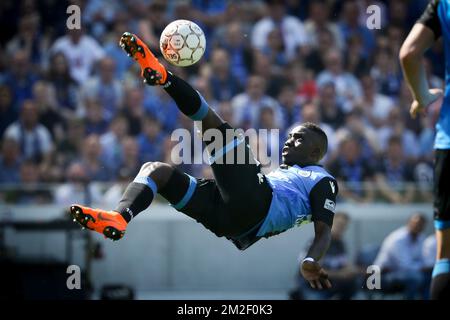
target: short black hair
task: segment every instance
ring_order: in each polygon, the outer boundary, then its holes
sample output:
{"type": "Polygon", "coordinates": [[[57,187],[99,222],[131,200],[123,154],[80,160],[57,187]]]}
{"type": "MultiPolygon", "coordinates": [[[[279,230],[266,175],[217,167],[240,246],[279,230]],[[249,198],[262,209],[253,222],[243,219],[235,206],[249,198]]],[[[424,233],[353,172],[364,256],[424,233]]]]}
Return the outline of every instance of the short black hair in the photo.
{"type": "Polygon", "coordinates": [[[318,146],[320,149],[320,155],[317,161],[320,161],[325,155],[328,149],[328,139],[326,133],[316,124],[311,122],[307,122],[302,124],[303,127],[315,133],[318,138],[319,145],[318,146]]]}

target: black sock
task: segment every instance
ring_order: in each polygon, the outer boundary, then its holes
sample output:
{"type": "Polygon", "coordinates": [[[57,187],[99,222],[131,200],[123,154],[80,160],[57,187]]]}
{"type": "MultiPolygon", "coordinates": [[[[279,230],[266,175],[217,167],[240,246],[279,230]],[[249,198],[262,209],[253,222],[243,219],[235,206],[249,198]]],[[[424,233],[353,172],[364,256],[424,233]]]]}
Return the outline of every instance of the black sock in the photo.
{"type": "Polygon", "coordinates": [[[430,298],[433,300],[441,300],[450,298],[450,261],[447,259],[437,260],[433,272],[433,276],[431,284],[431,289],[430,298]]]}
{"type": "Polygon", "coordinates": [[[128,222],[137,215],[144,210],[149,207],[154,197],[154,192],[156,192],[156,186],[151,178],[138,177],[134,181],[129,184],[122,197],[122,198],[114,211],[119,212],[126,221],[128,222]],[[139,178],[144,179],[148,179],[149,182],[145,183],[137,182],[135,181],[139,178]],[[150,183],[152,187],[149,186],[150,183]]]}
{"type": "Polygon", "coordinates": [[[206,102],[196,90],[192,86],[182,79],[168,72],[167,77],[167,81],[164,87],[165,91],[173,98],[181,112],[195,121],[201,120],[205,117],[207,113],[209,108],[206,102]]]}

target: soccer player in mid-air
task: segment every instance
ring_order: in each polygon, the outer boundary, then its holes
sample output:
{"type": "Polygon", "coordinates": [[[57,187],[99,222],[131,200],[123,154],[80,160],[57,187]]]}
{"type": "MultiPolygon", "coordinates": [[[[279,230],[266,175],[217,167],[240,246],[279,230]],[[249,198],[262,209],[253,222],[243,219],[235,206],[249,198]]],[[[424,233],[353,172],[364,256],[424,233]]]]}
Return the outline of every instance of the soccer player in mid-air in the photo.
{"type": "Polygon", "coordinates": [[[431,288],[431,299],[442,299],[450,297],[450,82],[450,0],[431,0],[421,17],[413,27],[401,48],[399,55],[405,78],[409,86],[414,98],[410,111],[411,115],[415,117],[422,113],[428,113],[432,120],[436,122],[436,134],[434,146],[435,151],[434,178],[434,214],[437,245],[437,251],[436,262],[433,270],[431,288]],[[445,71],[446,75],[445,84],[445,93],[436,88],[429,88],[424,66],[422,62],[425,51],[440,37],[442,37],[445,51],[445,71]]]}
{"type": "Polygon", "coordinates": [[[129,184],[115,210],[111,211],[90,208],[79,205],[71,205],[70,211],[74,219],[83,226],[100,233],[114,241],[122,238],[129,222],[150,205],[156,193],[162,195],[173,207],[201,223],[219,237],[224,236],[235,244],[239,249],[244,250],[263,237],[269,237],[306,222],[314,222],[315,237],[301,266],[301,272],[313,288],[322,289],[332,287],[327,274],[319,264],[320,259],[328,249],[338,187],[335,179],[323,168],[318,164],[327,152],[327,136],[316,124],[306,123],[296,127],[290,132],[282,150],[282,165],[276,170],[266,175],[262,175],[260,164],[254,158],[247,139],[238,134],[226,134],[235,130],[217,115],[207,104],[203,97],[186,82],[165,69],[141,40],[133,34],[125,33],[120,40],[120,44],[127,54],[139,63],[144,81],[151,86],[160,85],[173,98],[181,112],[195,121],[201,121],[203,134],[207,129],[215,129],[222,134],[222,148],[212,147],[217,142],[205,141],[209,153],[214,179],[197,179],[166,163],[156,162],[144,163],[135,180],[129,184]]]}

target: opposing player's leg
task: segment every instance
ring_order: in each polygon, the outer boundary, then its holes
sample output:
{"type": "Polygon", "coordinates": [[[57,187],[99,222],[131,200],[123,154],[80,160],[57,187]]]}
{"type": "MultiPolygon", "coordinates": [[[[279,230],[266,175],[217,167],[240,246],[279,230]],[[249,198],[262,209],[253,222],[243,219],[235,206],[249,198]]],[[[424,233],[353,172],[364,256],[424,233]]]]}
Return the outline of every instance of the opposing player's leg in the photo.
{"type": "Polygon", "coordinates": [[[436,263],[433,270],[431,288],[431,299],[444,299],[450,297],[450,185],[448,179],[450,175],[450,150],[436,150],[435,157],[434,192],[435,202],[434,200],[435,220],[436,238],[437,250],[436,263]]]}
{"type": "Polygon", "coordinates": [[[124,236],[128,223],[141,212],[145,210],[152,202],[156,193],[160,194],[165,198],[177,209],[181,209],[188,203],[196,188],[197,180],[189,175],[181,172],[174,167],[168,164],[160,162],[148,162],[143,165],[140,170],[134,181],[129,184],[117,206],[113,211],[108,211],[100,209],[95,209],[75,204],[70,207],[70,211],[75,221],[84,227],[102,234],[106,237],[115,240],[119,240],[124,236]]]}

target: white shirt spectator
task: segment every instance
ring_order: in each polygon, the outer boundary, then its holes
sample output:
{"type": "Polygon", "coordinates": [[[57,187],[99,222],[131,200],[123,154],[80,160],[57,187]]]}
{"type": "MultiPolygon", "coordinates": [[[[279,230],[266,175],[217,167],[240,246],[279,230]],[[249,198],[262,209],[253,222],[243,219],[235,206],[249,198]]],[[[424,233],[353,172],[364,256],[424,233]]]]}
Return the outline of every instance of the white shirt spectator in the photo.
{"type": "Polygon", "coordinates": [[[55,191],[55,195],[54,200],[56,204],[63,206],[67,206],[74,203],[85,203],[89,202],[92,204],[100,204],[102,199],[101,189],[99,185],[95,183],[89,184],[88,189],[89,194],[86,194],[86,191],[83,185],[71,183],[66,183],[59,186],[55,191]]]}
{"type": "Polygon", "coordinates": [[[79,83],[83,83],[89,76],[93,68],[95,62],[104,56],[104,51],[95,39],[87,35],[82,35],[78,43],[75,44],[70,40],[69,36],[64,36],[57,39],[51,49],[51,52],[62,52],[68,60],[70,69],[71,76],[79,83]]]}
{"type": "Polygon", "coordinates": [[[394,101],[389,97],[385,95],[377,93],[374,97],[373,100],[374,100],[372,104],[370,105],[369,106],[367,101],[363,101],[363,105],[366,107],[369,107],[369,112],[372,117],[378,120],[385,121],[389,116],[390,111],[394,108],[394,101]]]}
{"type": "Polygon", "coordinates": [[[23,151],[23,156],[26,158],[32,158],[38,154],[44,155],[49,153],[52,149],[53,145],[51,135],[46,127],[40,124],[37,124],[32,131],[25,130],[19,122],[15,122],[9,126],[6,130],[4,134],[4,138],[10,138],[16,141],[21,147],[23,151]]]}
{"type": "Polygon", "coordinates": [[[246,120],[250,120],[250,127],[254,128],[258,125],[258,121],[260,113],[261,107],[269,107],[274,111],[275,123],[278,128],[283,128],[283,119],[280,105],[278,103],[276,100],[268,96],[264,96],[256,101],[252,100],[247,93],[241,93],[236,96],[232,99],[231,103],[233,110],[233,123],[237,125],[237,126],[241,126],[246,120]]]}
{"type": "Polygon", "coordinates": [[[417,239],[413,240],[407,227],[405,226],[394,231],[386,237],[376,258],[374,264],[379,266],[382,270],[386,268],[395,271],[400,271],[413,272],[418,271],[424,267],[424,262],[422,254],[422,249],[425,238],[423,234],[418,235],[417,239]]]}
{"type": "Polygon", "coordinates": [[[123,90],[123,86],[120,81],[116,79],[111,82],[107,84],[103,83],[99,77],[92,77],[85,82],[82,86],[80,92],[81,99],[80,100],[81,105],[80,108],[85,115],[85,106],[81,103],[89,98],[99,101],[103,108],[104,116],[108,121],[112,119],[122,104],[124,95],[123,90]]]}
{"type": "MultiPolygon", "coordinates": [[[[291,16],[285,16],[282,20],[278,27],[279,27],[284,38],[284,43],[286,47],[286,53],[288,60],[294,57],[296,53],[296,49],[301,46],[307,44],[308,38],[306,31],[302,22],[298,18],[291,16]]],[[[261,50],[267,46],[267,39],[270,32],[277,26],[271,18],[267,17],[257,22],[254,27],[252,33],[252,46],[260,50],[261,50]]]]}
{"type": "Polygon", "coordinates": [[[424,266],[428,268],[433,268],[434,265],[436,260],[436,248],[437,250],[436,243],[436,237],[434,233],[433,233],[426,238],[423,244],[422,255],[423,253],[424,266]]]}
{"type": "MultiPolygon", "coordinates": [[[[419,156],[420,150],[417,145],[417,139],[414,133],[410,130],[405,128],[402,132],[401,135],[402,142],[404,154],[408,157],[415,158],[419,156]]],[[[377,130],[376,129],[381,150],[384,152],[387,148],[388,142],[391,136],[395,134],[394,128],[388,126],[384,126],[377,130]]]]}
{"type": "Polygon", "coordinates": [[[317,77],[317,84],[319,88],[326,84],[332,82],[335,86],[337,95],[343,100],[343,109],[347,112],[352,110],[353,106],[352,101],[360,99],[363,95],[361,85],[357,79],[352,74],[345,72],[338,74],[334,74],[324,69],[317,77]]]}

